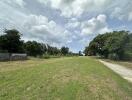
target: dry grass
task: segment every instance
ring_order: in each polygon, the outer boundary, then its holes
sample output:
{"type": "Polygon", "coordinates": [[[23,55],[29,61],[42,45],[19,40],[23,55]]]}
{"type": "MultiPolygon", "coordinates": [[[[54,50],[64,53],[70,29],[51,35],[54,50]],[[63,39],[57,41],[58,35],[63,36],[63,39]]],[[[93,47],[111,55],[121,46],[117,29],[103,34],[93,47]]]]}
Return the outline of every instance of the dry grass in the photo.
{"type": "Polygon", "coordinates": [[[33,59],[26,61],[20,62],[22,61],[10,62],[0,62],[1,63],[0,68],[0,91],[0,99],[3,100],[24,100],[22,99],[29,100],[132,100],[132,84],[123,79],[112,71],[110,70],[102,64],[93,58],[83,57],[73,57],[68,58],[61,58],[45,60],[46,59],[33,59]]]}

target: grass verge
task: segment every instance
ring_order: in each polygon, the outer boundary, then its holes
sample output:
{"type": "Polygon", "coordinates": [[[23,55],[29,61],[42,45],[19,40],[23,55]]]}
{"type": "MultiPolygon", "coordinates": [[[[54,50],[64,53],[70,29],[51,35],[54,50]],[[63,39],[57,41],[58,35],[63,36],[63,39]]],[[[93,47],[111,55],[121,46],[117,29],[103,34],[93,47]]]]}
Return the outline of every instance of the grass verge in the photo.
{"type": "Polygon", "coordinates": [[[24,100],[22,99],[29,100],[132,100],[132,84],[123,79],[118,75],[93,58],[85,57],[68,57],[68,58],[44,59],[33,59],[25,61],[4,62],[0,62],[0,100],[24,100]]]}

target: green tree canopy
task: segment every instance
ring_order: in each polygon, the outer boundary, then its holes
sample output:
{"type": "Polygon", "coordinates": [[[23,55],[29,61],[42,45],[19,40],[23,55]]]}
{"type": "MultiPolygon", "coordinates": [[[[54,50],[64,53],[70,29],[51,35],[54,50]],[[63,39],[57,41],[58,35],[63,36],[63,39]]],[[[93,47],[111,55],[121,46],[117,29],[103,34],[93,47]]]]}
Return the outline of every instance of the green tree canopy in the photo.
{"type": "Polygon", "coordinates": [[[62,47],[61,49],[61,53],[64,55],[68,54],[69,52],[69,48],[67,47],[62,47]]]}
{"type": "Polygon", "coordinates": [[[112,32],[99,35],[93,39],[90,43],[88,47],[86,47],[84,52],[85,52],[86,55],[99,55],[106,58],[110,58],[109,57],[113,59],[114,59],[115,56],[116,59],[124,59],[126,50],[128,52],[132,52],[131,46],[132,42],[132,36],[130,32],[126,31],[114,31],[112,32]],[[111,57],[113,56],[114,56],[113,58],[111,57]]]}
{"type": "Polygon", "coordinates": [[[41,44],[36,42],[37,41],[29,41],[25,43],[24,46],[25,50],[28,55],[33,56],[35,57],[40,56],[44,54],[44,48],[41,44]]]}
{"type": "Polygon", "coordinates": [[[0,49],[4,51],[4,50],[10,53],[17,53],[24,52],[23,49],[23,41],[19,40],[22,39],[20,37],[21,35],[19,31],[14,29],[10,30],[6,30],[3,32],[7,34],[5,34],[0,36],[0,49]]]}

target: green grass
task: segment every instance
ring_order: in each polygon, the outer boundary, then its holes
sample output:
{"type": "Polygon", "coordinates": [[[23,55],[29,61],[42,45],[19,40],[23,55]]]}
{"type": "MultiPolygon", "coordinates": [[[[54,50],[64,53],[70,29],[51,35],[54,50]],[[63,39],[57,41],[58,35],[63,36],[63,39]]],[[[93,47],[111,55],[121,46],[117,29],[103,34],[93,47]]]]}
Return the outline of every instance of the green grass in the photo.
{"type": "Polygon", "coordinates": [[[0,62],[0,100],[132,100],[132,84],[123,79],[118,75],[93,58],[83,57],[68,57],[70,58],[66,58],[46,59],[48,60],[42,59],[33,59],[26,61],[20,62],[22,61],[8,62],[0,62]]]}

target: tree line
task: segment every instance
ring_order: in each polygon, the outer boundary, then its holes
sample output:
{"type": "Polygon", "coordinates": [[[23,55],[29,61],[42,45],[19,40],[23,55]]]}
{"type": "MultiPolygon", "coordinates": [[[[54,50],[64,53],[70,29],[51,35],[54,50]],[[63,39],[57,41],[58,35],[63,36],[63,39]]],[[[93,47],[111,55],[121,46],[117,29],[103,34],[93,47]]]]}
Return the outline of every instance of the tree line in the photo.
{"type": "Polygon", "coordinates": [[[26,53],[30,56],[34,56],[35,57],[45,55],[65,55],[63,56],[68,55],[77,55],[75,54],[71,52],[70,52],[68,47],[63,47],[60,49],[56,47],[51,46],[47,44],[36,42],[38,41],[29,41],[25,42],[22,40],[21,39],[21,35],[22,35],[18,30],[14,29],[9,30],[5,29],[4,34],[0,36],[0,53],[26,53]]]}
{"type": "Polygon", "coordinates": [[[89,46],[86,47],[84,51],[85,55],[88,56],[99,56],[105,58],[116,60],[132,60],[132,33],[131,33],[128,31],[115,31],[111,32],[108,32],[104,34],[100,34],[96,37],[90,42],[89,46]]]}

